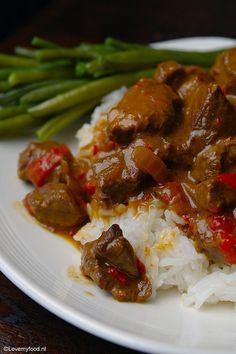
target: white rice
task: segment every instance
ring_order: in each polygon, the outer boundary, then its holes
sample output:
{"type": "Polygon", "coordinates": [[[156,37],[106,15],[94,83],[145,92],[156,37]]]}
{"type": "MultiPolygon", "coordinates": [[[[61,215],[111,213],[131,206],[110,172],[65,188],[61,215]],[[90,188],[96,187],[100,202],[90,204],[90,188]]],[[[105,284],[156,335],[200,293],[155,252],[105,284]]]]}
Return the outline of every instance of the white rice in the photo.
{"type": "MultiPolygon", "coordinates": [[[[131,208],[122,206],[119,208],[124,210],[118,213],[113,210],[99,210],[99,215],[95,214],[91,205],[88,206],[91,222],[88,223],[73,237],[82,243],[94,240],[100,236],[103,231],[108,229],[110,225],[115,223],[119,225],[123,231],[124,235],[132,245],[139,258],[144,262],[154,290],[176,287],[183,295],[184,304],[193,306],[198,309],[205,303],[216,303],[220,301],[230,301],[236,304],[236,266],[232,267],[226,266],[222,267],[214,266],[210,266],[207,257],[203,254],[197,252],[193,243],[178,226],[186,222],[173,211],[166,210],[163,203],[157,199],[153,199],[148,205],[140,205],[136,211],[131,208]]],[[[92,141],[94,125],[100,120],[106,118],[105,113],[120,100],[126,89],[122,88],[105,97],[101,106],[96,108],[92,116],[91,124],[86,124],[78,131],[77,136],[79,140],[79,149],[92,141]]],[[[157,295],[153,290],[153,296],[157,295]]]]}

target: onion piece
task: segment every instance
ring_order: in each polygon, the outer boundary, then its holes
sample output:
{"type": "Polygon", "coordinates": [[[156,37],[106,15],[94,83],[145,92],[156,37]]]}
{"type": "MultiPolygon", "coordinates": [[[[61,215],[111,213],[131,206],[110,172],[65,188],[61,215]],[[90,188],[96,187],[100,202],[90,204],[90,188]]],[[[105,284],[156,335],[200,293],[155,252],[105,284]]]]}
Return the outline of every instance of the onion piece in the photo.
{"type": "Polygon", "coordinates": [[[158,156],[152,151],[148,148],[144,146],[138,146],[134,149],[132,157],[135,163],[138,168],[143,172],[152,176],[156,182],[162,182],[166,179],[169,174],[169,171],[167,167],[160,157],[158,156]]]}

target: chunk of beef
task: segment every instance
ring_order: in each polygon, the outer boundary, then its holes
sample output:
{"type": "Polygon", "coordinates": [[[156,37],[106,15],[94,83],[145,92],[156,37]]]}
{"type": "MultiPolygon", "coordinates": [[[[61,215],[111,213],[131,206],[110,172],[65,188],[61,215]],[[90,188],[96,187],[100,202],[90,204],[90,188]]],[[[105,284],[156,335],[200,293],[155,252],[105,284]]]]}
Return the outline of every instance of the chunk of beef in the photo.
{"type": "Polygon", "coordinates": [[[79,225],[83,223],[87,220],[87,215],[84,209],[81,208],[76,202],[73,195],[67,185],[60,183],[48,183],[43,186],[39,188],[37,188],[26,196],[25,200],[25,204],[30,213],[41,223],[47,226],[55,228],[60,227],[64,228],[79,225]]]}
{"type": "Polygon", "coordinates": [[[152,291],[152,287],[143,267],[142,268],[142,272],[137,265],[137,261],[132,247],[126,238],[125,239],[121,230],[118,225],[112,225],[107,231],[103,232],[101,236],[96,240],[91,242],[86,243],[83,247],[81,263],[81,269],[84,275],[89,277],[102,289],[111,293],[116,300],[121,301],[125,301],[142,302],[147,300],[151,295],[152,291]]]}
{"type": "Polygon", "coordinates": [[[236,48],[232,48],[232,49],[227,50],[223,53],[217,57],[215,64],[212,69],[212,74],[217,83],[219,84],[222,89],[224,93],[230,101],[236,102],[236,48]]]}
{"type": "Polygon", "coordinates": [[[48,141],[49,142],[37,143],[30,143],[26,149],[20,154],[18,165],[18,176],[22,179],[28,181],[32,183],[37,187],[41,186],[49,181],[52,182],[65,182],[67,174],[70,168],[68,164],[69,162],[73,161],[72,155],[70,151],[66,145],[48,141]]]}
{"type": "Polygon", "coordinates": [[[210,145],[205,149],[198,154],[195,160],[193,165],[191,174],[194,179],[198,182],[200,182],[206,179],[217,175],[223,172],[236,172],[236,138],[229,138],[225,139],[220,139],[215,145],[210,145]]]}
{"type": "Polygon", "coordinates": [[[104,195],[106,197],[110,198],[114,202],[121,202],[125,201],[128,197],[137,191],[139,187],[141,182],[142,174],[137,167],[132,158],[133,147],[129,147],[128,148],[114,152],[103,158],[98,159],[93,165],[94,175],[96,179],[98,186],[104,195]]]}
{"type": "Polygon", "coordinates": [[[236,191],[225,184],[216,179],[217,178],[212,177],[200,183],[196,187],[196,201],[197,205],[200,209],[207,210],[211,212],[218,212],[225,208],[231,206],[236,205],[236,191]]]}
{"type": "Polygon", "coordinates": [[[189,66],[185,68],[185,74],[186,74],[184,78],[179,84],[177,88],[177,92],[181,99],[184,101],[190,97],[198,87],[200,85],[203,83],[208,84],[214,81],[213,80],[213,79],[209,72],[204,69],[199,67],[189,66]]]}
{"type": "Polygon", "coordinates": [[[84,275],[92,279],[95,283],[98,286],[102,289],[111,292],[114,286],[115,282],[113,278],[105,270],[106,268],[101,266],[95,254],[95,249],[97,241],[97,240],[94,241],[85,243],[83,246],[81,258],[81,270],[84,275]]]}
{"type": "Polygon", "coordinates": [[[197,108],[197,112],[195,114],[193,124],[193,130],[198,132],[203,130],[205,138],[207,143],[209,139],[211,140],[212,136],[228,136],[232,135],[236,133],[236,113],[233,107],[227,100],[223,94],[219,86],[215,84],[210,84],[206,86],[199,88],[199,91],[195,97],[197,99],[199,99],[200,104],[197,108]]]}
{"type": "Polygon", "coordinates": [[[171,86],[174,87],[180,83],[178,82],[184,78],[186,73],[185,72],[184,66],[183,66],[175,61],[165,61],[160,63],[157,67],[154,74],[154,78],[157,82],[159,84],[166,84],[171,86]]]}
{"type": "Polygon", "coordinates": [[[138,277],[139,273],[137,266],[136,257],[133,249],[131,245],[128,241],[123,235],[122,231],[118,225],[114,224],[107,231],[103,232],[96,245],[95,250],[96,256],[114,265],[121,271],[132,277],[138,277]]]}
{"type": "Polygon", "coordinates": [[[52,141],[45,141],[47,142],[40,143],[34,142],[30,143],[24,151],[20,153],[18,164],[18,174],[19,178],[20,178],[27,181],[29,180],[28,175],[28,167],[32,161],[38,158],[39,158],[54,147],[59,145],[59,144],[52,141]]]}
{"type": "Polygon", "coordinates": [[[202,82],[209,83],[214,81],[214,79],[209,70],[203,68],[203,67],[191,65],[187,65],[189,66],[184,66],[186,75],[186,77],[196,77],[202,82]]]}
{"type": "Polygon", "coordinates": [[[127,144],[134,138],[136,133],[148,129],[152,129],[165,131],[172,126],[171,125],[175,118],[176,113],[176,109],[179,104],[179,98],[169,86],[165,85],[160,85],[153,79],[141,79],[138,83],[128,90],[122,99],[115,108],[112,108],[108,115],[108,128],[111,138],[121,144],[127,144]]]}
{"type": "Polygon", "coordinates": [[[195,156],[209,144],[217,140],[217,138],[230,136],[236,134],[236,113],[232,106],[223,95],[219,86],[211,83],[209,84],[198,82],[198,83],[191,95],[187,95],[184,101],[184,105],[180,122],[176,129],[169,135],[169,142],[171,143],[170,154],[170,158],[181,165],[191,165],[194,156],[195,156]]]}
{"type": "Polygon", "coordinates": [[[124,202],[131,196],[139,192],[139,191],[144,185],[147,186],[155,182],[163,182],[168,176],[169,172],[163,160],[167,153],[168,149],[168,145],[165,140],[157,136],[149,134],[142,133],[141,136],[137,135],[136,139],[127,147],[107,154],[103,157],[98,158],[96,162],[93,165],[94,174],[98,186],[102,193],[104,198],[109,198],[114,202],[124,202]]]}
{"type": "Polygon", "coordinates": [[[171,86],[173,90],[177,92],[182,99],[193,90],[197,82],[211,82],[213,79],[209,72],[201,67],[195,66],[184,66],[174,61],[166,61],[159,64],[158,65],[154,75],[155,80],[160,84],[167,84],[171,86]]]}

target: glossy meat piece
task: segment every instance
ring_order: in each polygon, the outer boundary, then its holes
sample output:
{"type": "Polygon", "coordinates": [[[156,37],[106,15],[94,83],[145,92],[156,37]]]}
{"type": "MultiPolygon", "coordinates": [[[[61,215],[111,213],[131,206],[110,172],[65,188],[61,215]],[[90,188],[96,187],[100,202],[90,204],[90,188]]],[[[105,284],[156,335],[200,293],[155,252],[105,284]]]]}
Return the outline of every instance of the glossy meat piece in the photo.
{"type": "Polygon", "coordinates": [[[102,289],[111,293],[116,300],[121,301],[144,302],[151,296],[152,291],[152,287],[148,277],[144,274],[139,272],[138,274],[134,275],[134,265],[128,264],[129,271],[132,270],[132,277],[120,271],[112,264],[111,264],[107,258],[101,257],[101,252],[104,257],[104,247],[105,249],[105,254],[109,253],[109,257],[118,262],[121,269],[127,268],[127,261],[124,259],[127,254],[127,243],[129,248],[128,254],[132,253],[132,258],[135,257],[132,247],[125,238],[125,247],[115,247],[114,249],[113,243],[116,236],[112,236],[113,233],[117,235],[119,239],[122,238],[122,230],[118,231],[119,226],[112,225],[110,229],[101,235],[97,240],[86,243],[83,247],[81,262],[81,270],[84,275],[89,277],[102,289]],[[104,243],[107,233],[111,243],[111,251],[110,249],[108,240],[104,243]],[[121,260],[123,259],[126,264],[121,266],[121,260]],[[125,256],[120,253],[125,252],[125,256]]]}
{"type": "Polygon", "coordinates": [[[199,66],[189,65],[188,66],[184,66],[186,75],[188,78],[191,77],[197,77],[200,81],[204,82],[209,83],[214,81],[214,79],[210,71],[199,66]]]}
{"type": "Polygon", "coordinates": [[[95,253],[95,249],[97,241],[96,240],[94,241],[85,243],[83,246],[81,258],[81,270],[84,275],[92,279],[99,288],[111,292],[113,288],[115,283],[114,279],[110,276],[108,274],[105,270],[105,266],[104,268],[100,265],[99,261],[96,257],[95,253]]]}
{"type": "Polygon", "coordinates": [[[104,195],[104,197],[110,198],[114,202],[121,202],[125,201],[128,197],[138,190],[139,186],[140,186],[142,174],[136,166],[132,158],[133,147],[128,147],[128,148],[115,152],[114,152],[103,158],[98,159],[93,165],[94,175],[96,179],[98,186],[104,195]]]}
{"type": "Polygon", "coordinates": [[[152,292],[152,288],[151,283],[148,278],[147,276],[143,276],[139,278],[129,278],[129,281],[128,286],[114,286],[111,291],[112,295],[116,300],[126,302],[144,302],[148,300],[151,296],[152,292]]]}
{"type": "Polygon", "coordinates": [[[121,144],[127,144],[134,138],[136,133],[148,129],[152,129],[166,131],[171,125],[175,118],[177,108],[179,104],[179,98],[168,85],[158,85],[154,79],[142,79],[130,89],[129,89],[117,106],[111,109],[111,110],[108,114],[108,130],[111,138],[121,144]]]}
{"type": "Polygon", "coordinates": [[[37,143],[30,143],[26,149],[21,153],[18,163],[18,175],[20,178],[32,183],[37,187],[41,186],[49,181],[54,182],[60,182],[65,183],[67,175],[70,169],[69,163],[73,162],[73,158],[71,152],[65,144],[58,144],[54,142],[48,141],[49,142],[37,143]]]}
{"type": "Polygon", "coordinates": [[[124,202],[131,196],[138,192],[142,186],[143,182],[147,185],[153,182],[160,182],[165,180],[168,176],[169,172],[163,160],[168,153],[168,144],[163,138],[159,138],[155,133],[152,134],[143,132],[137,135],[133,142],[125,148],[108,153],[107,152],[103,158],[99,158],[93,163],[94,176],[97,182],[98,187],[102,192],[104,198],[109,198],[114,202],[124,202]]]}
{"type": "Polygon", "coordinates": [[[198,108],[194,118],[193,125],[193,130],[205,130],[205,135],[206,143],[211,137],[216,135],[221,136],[228,136],[234,134],[236,131],[236,113],[234,109],[231,104],[227,101],[218,85],[213,83],[203,87],[199,88],[199,90],[194,98],[198,99],[200,104],[197,108],[198,108]]]}
{"type": "Polygon", "coordinates": [[[154,75],[155,80],[159,83],[166,84],[170,85],[174,91],[176,91],[182,99],[189,93],[194,90],[195,85],[196,87],[196,82],[211,82],[213,79],[209,72],[201,67],[193,66],[184,66],[174,61],[166,61],[159,64],[158,65],[154,75]]]}
{"type": "Polygon", "coordinates": [[[137,266],[136,257],[133,249],[127,239],[123,237],[122,231],[118,225],[114,224],[108,230],[103,232],[98,241],[95,248],[95,253],[97,257],[109,262],[117,267],[121,271],[132,277],[136,277],[140,275],[137,266]]]}
{"type": "Polygon", "coordinates": [[[210,73],[206,70],[198,66],[190,66],[192,65],[185,66],[180,64],[175,61],[169,60],[170,61],[165,61],[159,64],[158,65],[154,75],[155,80],[160,84],[166,84],[172,87],[173,90],[177,92],[180,98],[183,99],[194,91],[197,86],[200,82],[204,82],[209,83],[213,81],[213,78],[210,73]]]}
{"type": "Polygon", "coordinates": [[[217,59],[215,64],[212,69],[212,74],[217,83],[219,84],[223,91],[226,96],[231,100],[235,101],[236,97],[236,48],[232,48],[232,49],[227,50],[217,57],[217,59]]]}
{"type": "Polygon", "coordinates": [[[184,66],[180,64],[175,61],[165,61],[159,64],[158,65],[155,71],[154,75],[154,79],[160,84],[167,84],[173,87],[175,87],[178,85],[179,81],[183,79],[186,73],[185,72],[184,66]]]}
{"type": "Polygon", "coordinates": [[[210,84],[198,82],[193,91],[184,98],[184,105],[179,124],[169,137],[169,142],[171,143],[170,154],[170,158],[174,158],[177,164],[189,166],[192,164],[193,158],[195,156],[209,144],[213,143],[218,138],[233,135],[236,133],[236,113],[232,106],[224,96],[221,91],[218,85],[210,83],[210,84]]]}
{"type": "Polygon", "coordinates": [[[60,163],[50,174],[46,180],[46,183],[63,183],[67,184],[68,182],[68,176],[70,175],[71,171],[71,166],[66,159],[62,159],[60,163]]]}
{"type": "Polygon", "coordinates": [[[181,99],[185,102],[185,98],[186,99],[191,96],[201,83],[209,84],[209,83],[213,82],[213,78],[212,77],[208,71],[202,68],[193,66],[189,66],[185,67],[185,75],[184,79],[180,81],[178,86],[177,88],[177,92],[181,99]]]}
{"type": "Polygon", "coordinates": [[[222,139],[218,141],[215,145],[210,145],[205,149],[199,153],[194,162],[191,173],[192,177],[197,181],[195,182],[200,182],[206,179],[217,175],[223,172],[236,172],[236,138],[225,138],[227,139],[222,139]]]}
{"type": "Polygon", "coordinates": [[[27,208],[34,217],[41,223],[47,226],[55,228],[60,227],[64,228],[79,225],[87,220],[87,215],[85,211],[77,204],[73,195],[67,185],[59,183],[48,183],[43,186],[39,188],[37,188],[26,196],[25,200],[25,204],[27,208]]]}
{"type": "Polygon", "coordinates": [[[59,144],[52,141],[45,141],[47,142],[40,143],[34,142],[30,143],[24,151],[20,154],[18,162],[18,177],[22,179],[28,181],[28,167],[31,162],[36,159],[40,157],[51,149],[52,147],[59,146],[59,144]]]}
{"type": "Polygon", "coordinates": [[[232,206],[236,206],[236,190],[232,189],[227,185],[217,180],[216,178],[212,177],[200,183],[196,187],[196,202],[198,207],[203,210],[207,210],[214,213],[222,210],[225,208],[232,206]]]}

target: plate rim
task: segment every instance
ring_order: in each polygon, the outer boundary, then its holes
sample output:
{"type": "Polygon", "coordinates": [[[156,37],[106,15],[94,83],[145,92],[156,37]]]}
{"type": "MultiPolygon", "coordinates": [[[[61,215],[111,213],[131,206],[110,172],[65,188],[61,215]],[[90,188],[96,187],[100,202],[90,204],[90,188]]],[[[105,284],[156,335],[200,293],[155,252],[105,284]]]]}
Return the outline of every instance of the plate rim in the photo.
{"type": "Polygon", "coordinates": [[[82,313],[78,316],[73,314],[73,309],[68,305],[57,298],[54,298],[35,283],[34,283],[23,273],[10,265],[6,259],[4,263],[4,256],[0,254],[1,271],[6,277],[24,293],[44,308],[55,315],[78,328],[83,330],[95,336],[99,337],[112,343],[145,353],[156,354],[160,353],[165,354],[232,354],[232,351],[212,350],[191,348],[183,346],[176,347],[171,345],[145,338],[140,339],[139,335],[135,335],[110,326],[100,322],[82,313]]]}

